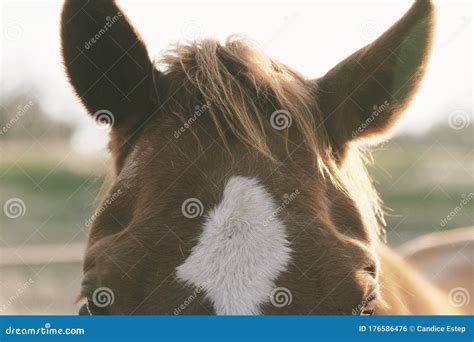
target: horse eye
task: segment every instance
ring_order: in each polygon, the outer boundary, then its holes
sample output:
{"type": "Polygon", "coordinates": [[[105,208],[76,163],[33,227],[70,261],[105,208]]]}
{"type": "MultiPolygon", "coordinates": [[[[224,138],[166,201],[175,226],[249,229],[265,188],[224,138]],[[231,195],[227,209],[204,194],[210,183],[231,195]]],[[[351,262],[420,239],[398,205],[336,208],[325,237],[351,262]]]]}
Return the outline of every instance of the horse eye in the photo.
{"type": "Polygon", "coordinates": [[[371,265],[366,267],[365,266],[364,271],[365,271],[374,278],[376,278],[377,274],[376,267],[375,265],[371,265]]]}

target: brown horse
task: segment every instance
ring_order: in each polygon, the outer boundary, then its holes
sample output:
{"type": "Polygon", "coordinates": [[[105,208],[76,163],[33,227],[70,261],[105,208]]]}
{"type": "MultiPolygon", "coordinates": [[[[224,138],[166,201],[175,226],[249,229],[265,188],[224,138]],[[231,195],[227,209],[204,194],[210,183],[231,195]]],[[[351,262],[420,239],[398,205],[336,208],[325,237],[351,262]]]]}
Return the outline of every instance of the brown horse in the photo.
{"type": "Polygon", "coordinates": [[[88,111],[99,121],[108,121],[112,124],[110,146],[114,166],[112,184],[105,200],[93,217],[84,265],[84,278],[81,296],[88,298],[88,314],[365,314],[453,314],[461,312],[448,303],[447,295],[426,281],[380,241],[382,217],[377,194],[366,171],[360,142],[381,137],[395,124],[417,89],[425,70],[431,44],[434,21],[432,3],[418,0],[405,16],[378,39],[347,58],[320,79],[308,79],[286,66],[269,58],[244,39],[232,37],[223,45],[213,40],[179,45],[159,60],[165,71],[159,71],[149,58],[145,45],[117,5],[111,0],[67,0],[62,13],[62,38],[64,62],[71,82],[88,111]]]}

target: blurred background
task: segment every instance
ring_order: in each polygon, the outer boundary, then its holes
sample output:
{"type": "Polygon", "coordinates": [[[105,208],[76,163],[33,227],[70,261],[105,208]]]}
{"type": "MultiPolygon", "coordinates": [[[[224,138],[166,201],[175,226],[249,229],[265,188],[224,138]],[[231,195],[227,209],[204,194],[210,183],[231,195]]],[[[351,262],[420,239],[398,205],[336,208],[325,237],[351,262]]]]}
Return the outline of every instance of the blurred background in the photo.
{"type": "MultiPolygon", "coordinates": [[[[75,302],[82,276],[81,261],[87,232],[85,223],[95,209],[97,196],[107,169],[107,130],[93,122],[75,97],[64,73],[60,54],[59,33],[60,1],[1,1],[0,185],[1,224],[0,231],[0,314],[77,314],[75,302]]],[[[473,225],[474,136],[472,105],[472,2],[468,1],[435,1],[438,8],[438,24],[433,56],[422,88],[391,139],[373,149],[375,164],[370,169],[386,206],[388,242],[395,247],[422,234],[473,225]]],[[[335,64],[382,33],[409,8],[411,1],[324,1],[298,2],[242,1],[236,2],[130,1],[118,0],[146,42],[151,56],[157,56],[173,42],[210,37],[224,38],[230,34],[238,33],[247,35],[259,43],[269,55],[293,67],[312,78],[321,76],[335,64]]]]}

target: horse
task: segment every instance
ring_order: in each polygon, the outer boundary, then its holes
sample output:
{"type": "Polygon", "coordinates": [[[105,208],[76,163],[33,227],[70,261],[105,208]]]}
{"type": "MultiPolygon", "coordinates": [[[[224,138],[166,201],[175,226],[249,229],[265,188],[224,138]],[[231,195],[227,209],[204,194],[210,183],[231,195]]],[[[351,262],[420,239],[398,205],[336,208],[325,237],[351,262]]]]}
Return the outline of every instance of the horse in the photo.
{"type": "Polygon", "coordinates": [[[111,126],[109,148],[112,158],[109,190],[90,222],[80,297],[86,301],[80,314],[99,315],[304,315],[462,314],[461,309],[450,304],[447,294],[422,276],[383,242],[383,214],[379,197],[366,170],[368,142],[383,140],[399,119],[416,92],[425,72],[431,51],[435,21],[434,7],[430,1],[417,0],[402,18],[377,39],[339,63],[323,77],[312,79],[269,57],[247,38],[231,35],[224,44],[212,39],[177,44],[155,61],[150,59],[144,42],[118,5],[112,0],[65,0],[61,20],[62,54],[67,75],[78,97],[92,117],[111,126]]]}

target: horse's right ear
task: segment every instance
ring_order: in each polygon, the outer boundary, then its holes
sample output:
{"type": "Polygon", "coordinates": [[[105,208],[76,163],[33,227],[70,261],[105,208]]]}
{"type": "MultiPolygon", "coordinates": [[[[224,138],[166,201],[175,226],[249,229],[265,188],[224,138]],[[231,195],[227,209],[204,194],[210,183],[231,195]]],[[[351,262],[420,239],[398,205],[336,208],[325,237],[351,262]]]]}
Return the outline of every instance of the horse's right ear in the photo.
{"type": "Polygon", "coordinates": [[[150,114],[156,99],[153,90],[153,78],[158,75],[148,55],[145,45],[125,16],[113,0],[66,0],[63,9],[61,21],[61,30],[62,50],[65,66],[71,83],[74,87],[77,94],[89,112],[93,115],[97,113],[111,113],[114,125],[119,125],[131,119],[135,122],[150,114]]]}

